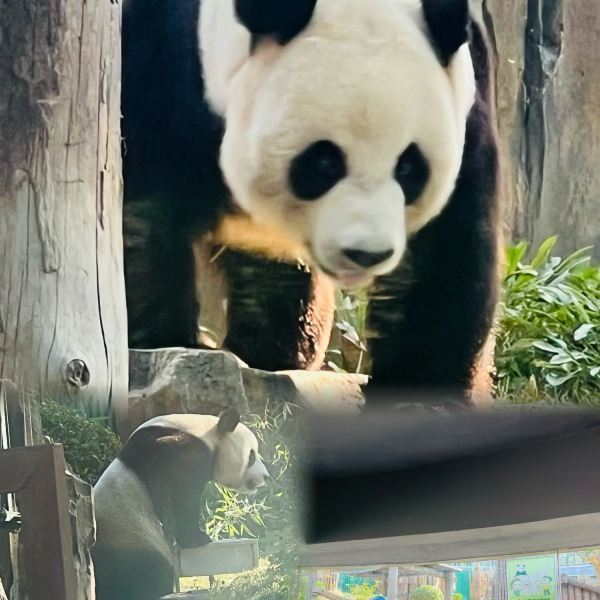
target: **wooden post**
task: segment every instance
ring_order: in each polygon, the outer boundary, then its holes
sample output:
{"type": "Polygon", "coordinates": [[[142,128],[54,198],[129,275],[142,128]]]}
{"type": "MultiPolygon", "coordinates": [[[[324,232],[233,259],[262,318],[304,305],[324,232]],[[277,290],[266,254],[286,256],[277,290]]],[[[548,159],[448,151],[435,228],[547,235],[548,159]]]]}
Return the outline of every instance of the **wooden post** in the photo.
{"type": "Polygon", "coordinates": [[[502,558],[497,561],[497,590],[495,596],[496,600],[508,600],[509,596],[508,588],[507,575],[507,568],[506,559],[502,558]]]}
{"type": "Polygon", "coordinates": [[[387,590],[386,592],[387,600],[398,600],[398,578],[399,570],[397,566],[391,566],[388,570],[387,590]]]}
{"type": "Polygon", "coordinates": [[[482,5],[497,58],[496,87],[501,148],[505,158],[503,177],[506,221],[514,239],[528,239],[538,243],[548,236],[559,234],[559,251],[568,252],[593,244],[595,257],[600,257],[600,211],[598,207],[600,144],[600,110],[597,102],[600,78],[600,48],[597,42],[600,20],[597,0],[512,0],[476,0],[472,5],[482,5]]]}
{"type": "Polygon", "coordinates": [[[315,572],[310,571],[307,576],[305,587],[305,597],[309,600],[313,600],[315,593],[315,586],[317,578],[315,572]]]}
{"type": "Polygon", "coordinates": [[[28,0],[27,2],[0,2],[0,254],[0,378],[11,379],[20,390],[46,393],[84,407],[92,414],[105,414],[112,403],[126,406],[127,372],[126,312],[122,258],[120,124],[120,5],[110,0],[28,0]]]}
{"type": "Polygon", "coordinates": [[[0,451],[0,493],[16,492],[23,519],[23,526],[20,533],[23,552],[23,569],[26,575],[25,582],[20,582],[29,600],[78,600],[73,558],[63,451],[60,445],[43,445],[0,451]]]}
{"type": "Polygon", "coordinates": [[[445,582],[444,591],[444,600],[452,600],[454,585],[455,575],[453,571],[448,570],[444,572],[444,584],[445,582]]]}

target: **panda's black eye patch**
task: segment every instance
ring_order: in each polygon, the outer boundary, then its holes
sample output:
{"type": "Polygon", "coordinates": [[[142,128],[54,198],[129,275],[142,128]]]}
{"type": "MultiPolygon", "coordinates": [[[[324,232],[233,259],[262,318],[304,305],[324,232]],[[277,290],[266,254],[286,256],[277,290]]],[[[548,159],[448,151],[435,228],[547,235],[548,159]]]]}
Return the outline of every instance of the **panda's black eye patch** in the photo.
{"type": "Polygon", "coordinates": [[[398,160],[394,174],[395,178],[400,185],[404,193],[406,205],[414,203],[421,195],[427,183],[430,173],[430,168],[424,156],[416,144],[412,143],[404,152],[398,160]]]}
{"type": "Polygon", "coordinates": [[[289,180],[292,191],[299,198],[303,200],[316,200],[326,193],[347,175],[346,157],[340,147],[330,141],[322,140],[314,143],[293,159],[289,173],[289,180]]]}
{"type": "Polygon", "coordinates": [[[255,464],[256,460],[256,454],[254,450],[251,450],[249,456],[248,463],[248,467],[252,467],[255,464]]]}

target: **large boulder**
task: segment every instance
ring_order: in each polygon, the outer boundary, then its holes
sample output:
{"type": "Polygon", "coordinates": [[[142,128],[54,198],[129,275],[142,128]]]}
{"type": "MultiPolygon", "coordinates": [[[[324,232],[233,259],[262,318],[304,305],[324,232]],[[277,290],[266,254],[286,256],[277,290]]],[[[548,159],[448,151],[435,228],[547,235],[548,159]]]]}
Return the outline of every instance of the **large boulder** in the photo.
{"type": "Polygon", "coordinates": [[[129,417],[119,419],[118,426],[120,435],[124,439],[139,425],[152,417],[164,414],[193,413],[218,415],[225,407],[235,407],[243,414],[254,410],[263,411],[266,402],[278,404],[291,403],[322,412],[340,411],[345,412],[357,412],[364,401],[361,387],[368,381],[365,376],[316,371],[289,371],[273,373],[249,368],[233,354],[225,351],[176,348],[151,350],[130,350],[130,378],[129,417]]]}

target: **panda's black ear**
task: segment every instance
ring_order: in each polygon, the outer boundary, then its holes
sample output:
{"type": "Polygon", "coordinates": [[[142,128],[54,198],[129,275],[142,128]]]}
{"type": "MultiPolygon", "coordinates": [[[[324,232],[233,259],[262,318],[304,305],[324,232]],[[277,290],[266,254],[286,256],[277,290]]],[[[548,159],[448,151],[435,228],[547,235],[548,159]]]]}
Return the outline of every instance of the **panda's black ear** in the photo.
{"type": "Polygon", "coordinates": [[[422,0],[425,19],[438,55],[443,65],[447,66],[456,52],[468,39],[469,9],[469,0],[422,0]]]}
{"type": "Polygon", "coordinates": [[[217,430],[220,435],[223,436],[233,432],[239,423],[240,421],[240,415],[238,411],[234,408],[230,408],[225,411],[219,416],[219,420],[217,426],[217,430]]]}
{"type": "Polygon", "coordinates": [[[307,26],[311,19],[316,5],[317,0],[235,0],[236,13],[239,20],[255,37],[273,37],[280,43],[284,44],[294,37],[307,26]]]}

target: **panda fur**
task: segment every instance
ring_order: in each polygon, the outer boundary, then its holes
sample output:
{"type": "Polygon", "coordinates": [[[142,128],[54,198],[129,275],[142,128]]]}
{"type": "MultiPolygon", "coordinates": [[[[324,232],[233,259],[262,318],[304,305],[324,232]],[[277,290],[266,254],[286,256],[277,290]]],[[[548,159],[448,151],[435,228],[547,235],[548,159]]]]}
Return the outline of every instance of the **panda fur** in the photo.
{"type": "Polygon", "coordinates": [[[239,413],[229,409],[220,418],[204,415],[170,415],[155,418],[145,423],[131,435],[117,459],[112,462],[94,487],[93,494],[97,528],[96,543],[92,550],[96,582],[96,596],[98,600],[155,600],[174,591],[176,573],[174,546],[187,548],[205,545],[211,540],[199,527],[200,496],[207,482],[213,480],[228,487],[250,493],[265,483],[267,472],[259,456],[257,440],[253,433],[239,421],[239,413]]]}
{"type": "Polygon", "coordinates": [[[320,368],[328,342],[334,312],[333,284],[349,288],[371,284],[369,319],[373,390],[402,389],[469,396],[476,365],[491,328],[497,293],[497,149],[492,105],[490,61],[483,31],[468,10],[468,0],[273,0],[125,0],[123,16],[123,110],[125,209],[125,254],[130,346],[140,348],[203,345],[198,327],[220,322],[216,341],[258,369],[320,368]]]}

